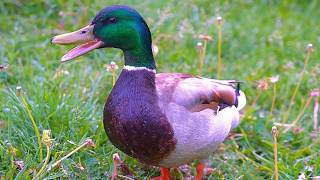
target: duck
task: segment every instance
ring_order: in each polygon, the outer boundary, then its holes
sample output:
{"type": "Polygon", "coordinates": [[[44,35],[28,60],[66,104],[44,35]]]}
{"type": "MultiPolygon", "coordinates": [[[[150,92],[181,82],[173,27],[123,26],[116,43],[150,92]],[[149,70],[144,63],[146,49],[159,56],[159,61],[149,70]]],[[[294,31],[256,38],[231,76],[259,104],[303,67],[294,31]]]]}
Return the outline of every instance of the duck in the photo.
{"type": "Polygon", "coordinates": [[[87,26],[72,32],[54,36],[50,41],[54,44],[64,45],[79,44],[62,56],[61,62],[67,62],[94,50],[104,48],[116,48],[122,50],[124,57],[124,66],[105,103],[103,114],[104,129],[111,143],[121,151],[147,165],[160,167],[160,180],[170,180],[170,169],[179,166],[196,161],[197,180],[202,178],[204,167],[204,162],[226,138],[231,130],[239,124],[240,120],[239,111],[244,108],[246,101],[245,93],[240,90],[240,82],[235,80],[219,80],[206,78],[183,73],[157,73],[155,61],[152,50],[152,39],[150,30],[144,18],[134,9],[128,6],[120,5],[111,5],[98,12],[92,21],[87,26]]]}

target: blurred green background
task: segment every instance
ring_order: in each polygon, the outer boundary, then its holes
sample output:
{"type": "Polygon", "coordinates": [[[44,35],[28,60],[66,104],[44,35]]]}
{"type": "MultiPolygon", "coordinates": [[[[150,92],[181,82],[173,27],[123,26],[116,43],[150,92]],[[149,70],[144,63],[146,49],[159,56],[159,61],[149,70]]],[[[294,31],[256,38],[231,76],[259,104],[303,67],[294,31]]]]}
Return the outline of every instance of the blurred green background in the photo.
{"type": "MultiPolygon", "coordinates": [[[[104,103],[112,87],[112,76],[103,66],[114,60],[120,68],[123,66],[122,53],[115,49],[105,49],[97,50],[66,64],[60,64],[59,58],[72,47],[52,45],[50,40],[54,35],[78,29],[88,24],[98,11],[108,5],[117,4],[129,5],[139,11],[147,22],[151,30],[154,42],[160,50],[156,57],[159,72],[182,72],[198,75],[199,56],[196,47],[200,34],[207,34],[213,36],[213,40],[209,41],[203,71],[203,77],[216,78],[217,54],[217,29],[216,16],[223,16],[222,47],[223,79],[235,79],[244,81],[242,88],[247,96],[248,104],[241,123],[230,138],[220,147],[218,152],[210,157],[209,166],[218,169],[206,178],[213,179],[274,179],[273,150],[271,128],[274,122],[286,124],[295,120],[307,101],[311,90],[320,87],[319,75],[320,71],[318,43],[320,43],[320,1],[269,1],[265,0],[257,1],[247,0],[243,1],[179,0],[157,1],[76,1],[50,0],[45,1],[1,0],[0,5],[0,64],[8,67],[0,72],[0,179],[31,179],[34,170],[39,170],[43,163],[39,162],[38,145],[33,127],[20,98],[16,96],[15,87],[21,86],[40,131],[50,128],[54,141],[50,164],[88,137],[92,138],[96,143],[96,147],[82,150],[62,163],[60,167],[45,174],[48,179],[60,177],[71,179],[99,179],[109,177],[112,170],[112,154],[119,151],[110,144],[104,132],[102,122],[102,114],[104,103]],[[283,119],[303,67],[307,43],[312,43],[314,48],[288,120],[283,119]],[[273,95],[272,84],[264,91],[257,88],[258,81],[277,75],[281,78],[277,83],[277,96],[272,118],[268,118],[273,95]],[[24,167],[21,171],[14,165],[13,160],[23,160],[24,167]],[[14,156],[10,150],[13,146],[16,151],[14,156]],[[256,98],[256,104],[251,106],[256,98]],[[79,168],[80,164],[84,169],[79,168]]],[[[280,179],[296,179],[302,172],[308,177],[320,176],[320,166],[319,137],[311,137],[314,99],[290,132],[283,133],[284,127],[279,126],[279,163],[280,179]]],[[[145,167],[130,157],[120,154],[122,158],[135,173],[136,178],[141,179],[158,175],[158,169],[153,167],[145,167]]]]}

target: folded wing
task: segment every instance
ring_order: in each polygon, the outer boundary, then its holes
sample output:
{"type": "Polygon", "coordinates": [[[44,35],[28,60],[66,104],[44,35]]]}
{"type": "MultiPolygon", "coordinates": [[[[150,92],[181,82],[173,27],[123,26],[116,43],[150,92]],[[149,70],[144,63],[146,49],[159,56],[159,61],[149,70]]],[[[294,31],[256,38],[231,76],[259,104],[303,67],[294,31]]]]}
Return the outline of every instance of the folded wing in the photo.
{"type": "Polygon", "coordinates": [[[239,90],[239,82],[232,80],[218,80],[196,77],[187,74],[169,73],[161,73],[156,75],[156,79],[157,89],[159,97],[159,103],[162,108],[167,104],[173,102],[184,107],[193,112],[198,112],[209,108],[217,111],[229,106],[234,106],[240,109],[244,107],[246,99],[243,92],[239,90]]]}

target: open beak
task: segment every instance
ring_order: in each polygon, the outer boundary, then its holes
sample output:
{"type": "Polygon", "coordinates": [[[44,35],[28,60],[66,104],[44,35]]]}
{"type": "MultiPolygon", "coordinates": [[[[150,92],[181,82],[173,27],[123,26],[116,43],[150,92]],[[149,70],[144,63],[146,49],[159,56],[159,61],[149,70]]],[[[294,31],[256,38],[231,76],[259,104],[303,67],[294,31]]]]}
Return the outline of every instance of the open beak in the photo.
{"type": "Polygon", "coordinates": [[[61,62],[65,62],[73,59],[91,51],[100,47],[104,44],[103,41],[100,40],[94,37],[93,32],[94,25],[89,25],[85,27],[73,32],[59,35],[53,37],[51,42],[55,44],[67,45],[70,44],[81,44],[76,47],[72,49],[68,52],[61,58],[61,62]]]}

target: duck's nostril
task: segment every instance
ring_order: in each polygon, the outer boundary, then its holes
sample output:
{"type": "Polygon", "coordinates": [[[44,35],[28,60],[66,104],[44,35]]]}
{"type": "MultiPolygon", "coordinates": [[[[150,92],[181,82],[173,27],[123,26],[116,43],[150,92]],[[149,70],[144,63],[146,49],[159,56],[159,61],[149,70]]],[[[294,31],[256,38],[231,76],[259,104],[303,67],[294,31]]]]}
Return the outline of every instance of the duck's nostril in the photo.
{"type": "Polygon", "coordinates": [[[81,31],[80,34],[84,34],[88,31],[81,31]]]}

